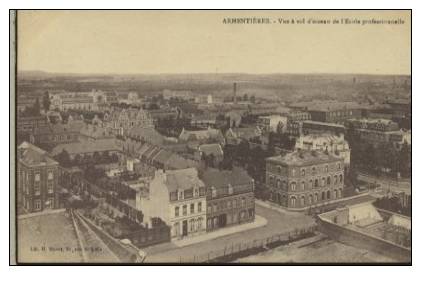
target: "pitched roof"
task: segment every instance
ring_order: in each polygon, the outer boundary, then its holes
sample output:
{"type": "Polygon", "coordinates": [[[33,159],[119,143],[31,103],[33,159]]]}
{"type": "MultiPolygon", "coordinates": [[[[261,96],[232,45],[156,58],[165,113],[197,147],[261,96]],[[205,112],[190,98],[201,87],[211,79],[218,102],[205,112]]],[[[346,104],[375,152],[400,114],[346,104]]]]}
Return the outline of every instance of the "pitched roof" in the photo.
{"type": "Polygon", "coordinates": [[[55,165],[59,163],[57,162],[48,156],[47,152],[27,142],[24,142],[17,148],[23,152],[20,156],[19,161],[29,166],[48,165],[55,165]]]}
{"type": "Polygon", "coordinates": [[[260,136],[261,134],[261,132],[259,128],[257,127],[245,127],[243,128],[231,128],[227,131],[226,135],[230,132],[234,136],[238,138],[249,139],[260,136]]]}
{"type": "Polygon", "coordinates": [[[213,154],[215,156],[221,156],[223,155],[223,151],[221,146],[219,145],[221,144],[203,144],[199,146],[199,151],[201,151],[207,155],[213,154]]]}
{"type": "Polygon", "coordinates": [[[167,178],[165,182],[169,191],[172,192],[179,190],[184,190],[191,189],[195,187],[204,187],[203,181],[199,179],[197,170],[194,168],[189,168],[185,169],[175,170],[166,171],[167,178]]]}
{"type": "Polygon", "coordinates": [[[146,141],[153,143],[153,144],[162,145],[164,141],[164,136],[162,135],[153,128],[151,127],[150,127],[137,126],[132,128],[127,131],[127,136],[130,137],[137,139],[143,139],[146,141]]]}
{"type": "Polygon", "coordinates": [[[302,151],[297,151],[283,155],[276,156],[267,158],[267,161],[277,162],[283,165],[292,166],[298,166],[315,165],[319,164],[340,161],[344,159],[331,155],[330,153],[327,154],[323,152],[319,151],[312,151],[300,150],[302,151]]]}
{"type": "Polygon", "coordinates": [[[89,124],[84,124],[84,125],[80,130],[80,134],[88,137],[97,139],[102,138],[112,138],[113,136],[106,128],[89,124]]]}
{"type": "Polygon", "coordinates": [[[221,131],[217,129],[208,128],[207,130],[203,130],[191,131],[183,129],[180,135],[179,134],[179,139],[184,141],[193,140],[204,140],[212,138],[223,138],[221,131]]]}
{"type": "Polygon", "coordinates": [[[82,122],[75,121],[71,121],[66,124],[61,123],[44,125],[40,127],[38,127],[33,130],[33,134],[35,135],[50,134],[63,134],[71,132],[79,132],[82,127],[83,127],[84,123],[82,122]]]}
{"type": "Polygon", "coordinates": [[[121,146],[116,139],[99,139],[94,141],[84,141],[66,144],[59,144],[51,151],[51,155],[54,156],[60,153],[65,149],[70,155],[80,154],[97,152],[112,151],[121,151],[122,147],[121,146]]]}
{"type": "Polygon", "coordinates": [[[210,168],[208,168],[201,177],[207,188],[208,187],[215,187],[216,189],[228,186],[229,185],[233,186],[246,184],[252,182],[253,180],[244,169],[236,168],[230,171],[228,170],[221,170],[210,168]]]}

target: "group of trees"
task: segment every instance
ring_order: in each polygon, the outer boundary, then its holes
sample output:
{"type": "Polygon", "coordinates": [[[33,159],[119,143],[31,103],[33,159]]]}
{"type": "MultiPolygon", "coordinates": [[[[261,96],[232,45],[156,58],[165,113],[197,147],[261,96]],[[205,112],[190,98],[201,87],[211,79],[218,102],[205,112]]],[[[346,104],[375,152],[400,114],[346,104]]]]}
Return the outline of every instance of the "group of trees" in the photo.
{"type": "Polygon", "coordinates": [[[237,146],[233,146],[227,145],[224,149],[224,158],[220,165],[221,168],[226,169],[232,169],[233,166],[238,165],[242,167],[247,170],[248,174],[252,177],[257,181],[264,182],[265,178],[265,174],[266,164],[265,159],[268,157],[273,155],[273,152],[264,150],[259,146],[251,148],[248,141],[243,141],[237,146]]]}
{"type": "Polygon", "coordinates": [[[374,203],[375,206],[381,209],[387,210],[392,212],[399,213],[406,216],[411,217],[411,208],[410,206],[404,207],[400,202],[398,197],[384,197],[376,200],[374,203]]]}
{"type": "Polygon", "coordinates": [[[181,118],[161,118],[157,120],[155,127],[156,130],[162,134],[166,136],[178,136],[183,128],[187,129],[191,129],[192,128],[191,124],[191,120],[187,118],[179,117],[181,118]]]}
{"type": "Polygon", "coordinates": [[[76,154],[73,159],[72,159],[67,151],[64,148],[59,154],[54,157],[56,161],[58,161],[62,166],[67,167],[78,166],[99,164],[114,163],[118,162],[119,160],[118,156],[114,152],[111,156],[107,150],[101,154],[99,152],[95,152],[91,155],[84,155],[76,154]]]}
{"type": "Polygon", "coordinates": [[[269,132],[269,137],[268,148],[272,150],[274,147],[278,147],[282,149],[289,150],[294,150],[296,142],[296,139],[291,137],[284,133],[280,132],[271,132],[270,134],[269,132]]]}
{"type": "Polygon", "coordinates": [[[357,137],[356,137],[351,134],[347,134],[347,140],[351,149],[351,166],[352,168],[379,175],[383,174],[395,177],[397,177],[398,172],[402,177],[409,178],[411,175],[411,147],[405,142],[399,150],[390,143],[384,143],[375,146],[362,141],[357,137]]]}
{"type": "MultiPolygon", "coordinates": [[[[39,98],[37,97],[35,100],[35,101],[32,106],[29,106],[27,107],[22,111],[20,113],[21,116],[39,116],[41,112],[41,106],[39,98]]],[[[42,98],[42,108],[46,111],[48,111],[50,108],[51,102],[49,98],[48,92],[45,92],[42,98]]]]}

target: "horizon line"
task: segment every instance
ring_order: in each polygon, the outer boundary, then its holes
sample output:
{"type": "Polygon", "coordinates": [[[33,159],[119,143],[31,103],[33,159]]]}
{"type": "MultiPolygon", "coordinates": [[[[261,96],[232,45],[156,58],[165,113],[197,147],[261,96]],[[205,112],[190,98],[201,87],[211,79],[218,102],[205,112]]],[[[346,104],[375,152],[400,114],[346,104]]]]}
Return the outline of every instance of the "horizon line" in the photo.
{"type": "Polygon", "coordinates": [[[253,73],[245,72],[217,72],[219,73],[211,72],[192,72],[188,73],[184,72],[177,73],[173,72],[155,73],[117,73],[107,72],[109,73],[99,72],[86,73],[82,72],[60,72],[54,71],[36,70],[32,70],[16,70],[17,74],[24,72],[42,73],[46,74],[55,75],[92,76],[137,76],[141,75],[146,76],[169,75],[360,75],[383,76],[412,76],[412,73],[405,74],[403,73],[361,73],[349,72],[351,73],[341,72],[336,73],[330,72],[296,72],[292,73],[284,72],[253,73]]]}

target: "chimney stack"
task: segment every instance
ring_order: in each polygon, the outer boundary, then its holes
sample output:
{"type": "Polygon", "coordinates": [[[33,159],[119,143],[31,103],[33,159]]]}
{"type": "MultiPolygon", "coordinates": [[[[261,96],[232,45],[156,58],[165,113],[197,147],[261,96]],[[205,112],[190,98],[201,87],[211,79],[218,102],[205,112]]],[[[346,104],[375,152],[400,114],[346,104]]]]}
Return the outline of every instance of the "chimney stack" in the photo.
{"type": "Polygon", "coordinates": [[[235,81],[233,84],[233,91],[234,103],[237,103],[237,99],[236,95],[237,89],[237,84],[235,81]]]}

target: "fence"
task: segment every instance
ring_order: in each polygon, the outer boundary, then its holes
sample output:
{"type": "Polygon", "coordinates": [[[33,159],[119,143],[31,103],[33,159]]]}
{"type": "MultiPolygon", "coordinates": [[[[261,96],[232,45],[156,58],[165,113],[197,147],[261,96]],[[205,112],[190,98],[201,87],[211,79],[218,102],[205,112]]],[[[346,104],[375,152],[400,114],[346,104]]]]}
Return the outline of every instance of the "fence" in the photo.
{"type": "Polygon", "coordinates": [[[317,229],[317,225],[312,225],[314,226],[296,229],[289,232],[273,235],[266,238],[258,239],[251,241],[229,244],[223,249],[211,251],[205,254],[191,256],[189,257],[180,257],[179,262],[182,263],[220,263],[231,262],[235,260],[269,250],[299,240],[315,236],[315,232],[317,229]]]}

